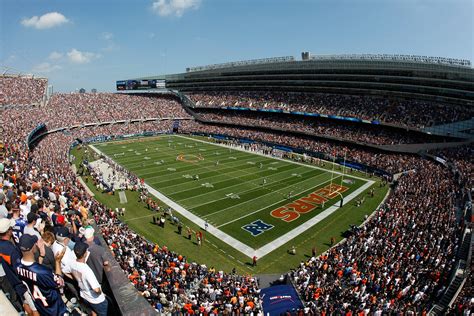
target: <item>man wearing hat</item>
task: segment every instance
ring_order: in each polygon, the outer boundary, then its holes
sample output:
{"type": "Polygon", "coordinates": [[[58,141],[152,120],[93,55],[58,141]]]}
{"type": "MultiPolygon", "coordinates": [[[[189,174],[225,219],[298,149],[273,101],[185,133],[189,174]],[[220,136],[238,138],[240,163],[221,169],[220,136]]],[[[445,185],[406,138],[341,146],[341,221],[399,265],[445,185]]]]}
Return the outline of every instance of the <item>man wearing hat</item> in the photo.
{"type": "Polygon", "coordinates": [[[107,316],[108,302],[105,296],[102,292],[101,287],[91,268],[86,263],[89,253],[88,251],[89,245],[83,242],[77,242],[74,247],[74,252],[77,259],[71,270],[74,277],[78,283],[80,290],[80,295],[90,306],[93,311],[99,316],[107,316]]]}
{"type": "Polygon", "coordinates": [[[71,279],[73,279],[71,272],[71,265],[75,262],[76,258],[73,252],[68,246],[70,242],[70,235],[69,231],[67,227],[59,227],[56,231],[56,241],[52,244],[51,248],[55,256],[59,253],[66,249],[61,261],[61,269],[65,276],[71,279]]]}
{"type": "Polygon", "coordinates": [[[36,262],[34,255],[37,249],[38,237],[31,235],[25,234],[20,238],[19,247],[23,256],[20,263],[17,268],[17,272],[20,278],[27,286],[31,294],[33,292],[34,304],[40,315],[63,315],[69,312],[62,299],[59,290],[63,285],[63,281],[61,277],[61,270],[60,263],[65,251],[63,251],[55,257],[55,274],[48,268],[36,262]]]}
{"type": "Polygon", "coordinates": [[[84,236],[89,247],[88,250],[90,253],[89,257],[86,263],[91,268],[99,283],[102,284],[103,277],[104,267],[108,265],[108,262],[106,256],[106,252],[105,248],[97,244],[94,239],[94,227],[89,226],[85,228],[84,236]]]}

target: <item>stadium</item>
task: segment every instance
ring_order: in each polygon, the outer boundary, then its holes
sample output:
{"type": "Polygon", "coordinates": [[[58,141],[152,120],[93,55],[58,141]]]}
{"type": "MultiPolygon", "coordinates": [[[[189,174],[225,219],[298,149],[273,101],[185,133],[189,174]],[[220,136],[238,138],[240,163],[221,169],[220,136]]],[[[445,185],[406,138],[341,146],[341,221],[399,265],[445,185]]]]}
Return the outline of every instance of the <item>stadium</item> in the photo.
{"type": "MultiPolygon", "coordinates": [[[[0,78],[0,101],[2,113],[2,207],[15,221],[12,234],[2,223],[2,241],[13,237],[23,248],[25,232],[19,228],[18,220],[37,227],[46,246],[35,257],[53,255],[48,264],[54,271],[55,244],[68,240],[103,247],[91,260],[99,260],[100,285],[108,300],[108,315],[200,314],[315,315],[452,314],[461,306],[470,310],[472,238],[472,133],[474,126],[474,71],[467,60],[407,55],[314,55],[303,51],[301,59],[290,56],[190,67],[182,73],[116,80],[117,93],[48,93],[48,78],[5,75],[0,78]]],[[[3,305],[8,297],[11,312],[25,308],[17,280],[26,276],[9,277],[10,292],[3,287],[3,305]]],[[[73,287],[64,287],[64,306],[73,314],[87,310],[73,287]]],[[[12,260],[2,244],[0,251],[5,271],[12,260]]],[[[59,261],[67,283],[68,260],[66,255],[59,261]]],[[[47,309],[37,307],[42,296],[35,292],[33,296],[39,314],[48,314],[47,309]]],[[[76,247],[65,252],[79,257],[76,247]]],[[[34,254],[21,248],[24,256],[34,254]]]]}

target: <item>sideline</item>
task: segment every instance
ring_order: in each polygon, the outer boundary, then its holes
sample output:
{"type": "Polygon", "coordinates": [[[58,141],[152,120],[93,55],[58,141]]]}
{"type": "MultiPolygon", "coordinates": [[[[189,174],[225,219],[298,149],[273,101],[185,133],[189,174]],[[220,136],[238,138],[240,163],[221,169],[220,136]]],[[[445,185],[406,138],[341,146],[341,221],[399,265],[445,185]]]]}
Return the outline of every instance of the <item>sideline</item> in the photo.
{"type": "Polygon", "coordinates": [[[84,188],[87,193],[92,197],[96,196],[95,195],[89,188],[84,181],[81,176],[77,174],[77,169],[76,167],[72,162],[71,167],[72,171],[73,171],[76,176],[76,177],[84,188]]]}
{"type": "MultiPolygon", "coordinates": [[[[339,207],[339,200],[322,212],[303,223],[280,237],[269,242],[265,245],[258,249],[254,249],[231,236],[212,225],[208,223],[208,227],[207,231],[243,254],[250,258],[254,256],[261,258],[290,241],[302,233],[306,231],[336,211],[339,207]]],[[[190,220],[203,229],[204,229],[206,221],[195,215],[167,197],[146,183],[143,183],[150,193],[175,210],[183,216],[190,220]]],[[[352,176],[345,174],[345,176],[359,179],[365,181],[366,183],[344,198],[345,205],[375,183],[375,181],[352,176]]],[[[194,139],[179,135],[172,135],[178,137],[190,140],[223,147],[230,148],[249,153],[249,152],[239,148],[230,147],[220,144],[215,144],[196,139],[194,139]]],[[[274,159],[323,170],[327,172],[327,170],[318,167],[290,161],[275,157],[271,157],[274,159]]],[[[96,153],[109,157],[103,153],[93,145],[89,145],[96,153]]],[[[269,158],[265,154],[250,152],[251,153],[269,158]]],[[[333,172],[341,175],[343,173],[333,172]]]]}

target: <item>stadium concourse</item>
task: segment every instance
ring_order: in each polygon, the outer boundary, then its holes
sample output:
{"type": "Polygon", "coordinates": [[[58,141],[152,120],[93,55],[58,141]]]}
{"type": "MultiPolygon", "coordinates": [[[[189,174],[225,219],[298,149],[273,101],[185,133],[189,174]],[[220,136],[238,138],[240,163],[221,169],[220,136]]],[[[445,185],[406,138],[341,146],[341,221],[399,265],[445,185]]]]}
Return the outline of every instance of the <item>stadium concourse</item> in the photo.
{"type": "MultiPolygon", "coordinates": [[[[103,259],[109,250],[129,280],[155,310],[183,314],[263,314],[257,277],[216,270],[187,260],[186,255],[148,241],[135,233],[120,221],[116,212],[89,196],[70,166],[68,153],[72,142],[102,136],[132,134],[148,131],[169,133],[173,128],[173,120],[159,120],[163,118],[181,119],[180,132],[224,135],[302,148],[314,152],[341,157],[347,154],[353,161],[394,174],[402,172],[385,203],[351,236],[325,253],[312,256],[290,271],[288,276],[304,303],[303,308],[292,313],[333,315],[337,314],[379,315],[393,313],[426,314],[447,295],[464,257],[464,245],[470,230],[463,213],[472,187],[472,146],[431,152],[441,163],[415,155],[381,153],[359,147],[317,140],[308,136],[294,136],[242,127],[209,125],[195,122],[176,96],[135,96],[105,93],[93,94],[54,94],[47,104],[39,106],[45,84],[43,79],[0,77],[2,123],[3,161],[1,165],[0,220],[0,255],[3,271],[0,275],[1,286],[16,309],[28,311],[37,310],[45,314],[74,308],[71,297],[78,296],[81,309],[92,309],[101,312],[97,305],[104,300],[81,285],[73,271],[77,270],[76,256],[82,261],[84,242],[88,245],[90,253],[87,263],[100,290],[104,277],[103,268],[113,264],[103,259]],[[50,268],[41,270],[42,277],[65,281],[65,299],[58,299],[63,282],[40,283],[23,270],[33,266],[32,260],[54,268],[63,278],[55,276],[50,268]],[[31,149],[24,139],[41,123],[45,124],[47,132],[36,140],[31,149]],[[99,244],[90,225],[96,227],[95,235],[106,242],[99,244]],[[61,248],[67,249],[62,259],[61,248]]],[[[371,119],[382,112],[383,120],[416,126],[462,119],[473,114],[455,110],[425,111],[439,105],[407,101],[414,107],[387,104],[383,101],[360,97],[349,100],[321,95],[316,104],[294,103],[297,110],[315,105],[329,113],[339,114],[343,112],[371,119]],[[396,121],[393,117],[411,117],[410,122],[396,121]]],[[[220,93],[192,96],[197,101],[248,98],[258,98],[254,94],[220,93]]],[[[460,314],[472,312],[471,292],[467,291],[459,297],[453,311],[460,314]]],[[[351,138],[362,140],[371,138],[364,128],[347,131],[351,138]]],[[[248,119],[232,115],[213,117],[239,123],[248,119]]],[[[337,126],[326,126],[323,131],[329,135],[343,133],[337,126]]],[[[400,142],[392,133],[380,137],[382,143],[400,142]]],[[[129,174],[131,183],[139,183],[133,174],[129,174]]],[[[287,126],[294,121],[274,122],[287,126]]],[[[277,100],[265,106],[277,106],[277,100]]]]}

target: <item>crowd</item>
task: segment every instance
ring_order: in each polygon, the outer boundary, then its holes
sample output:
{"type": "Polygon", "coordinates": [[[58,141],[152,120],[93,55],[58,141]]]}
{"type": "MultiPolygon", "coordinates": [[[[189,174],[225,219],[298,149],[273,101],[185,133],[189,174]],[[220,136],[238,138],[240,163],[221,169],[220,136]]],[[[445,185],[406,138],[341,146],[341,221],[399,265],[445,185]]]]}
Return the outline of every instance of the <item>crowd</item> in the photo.
{"type": "MultiPolygon", "coordinates": [[[[226,314],[261,313],[258,282],[254,277],[226,273],[187,260],[185,255],[175,253],[165,246],[150,242],[135,233],[120,221],[116,212],[99,203],[87,194],[69,165],[68,148],[74,140],[103,135],[114,135],[148,131],[170,131],[172,122],[166,121],[81,127],[51,134],[42,139],[33,151],[28,151],[23,139],[35,124],[27,126],[33,116],[46,117],[49,124],[56,127],[100,121],[108,119],[129,119],[146,112],[135,112],[128,103],[121,109],[110,106],[111,112],[95,114],[86,109],[52,117],[47,107],[22,109],[24,115],[18,115],[15,109],[6,109],[2,116],[4,159],[0,167],[0,263],[0,286],[8,293],[14,306],[27,311],[36,310],[43,314],[61,314],[75,307],[70,296],[78,296],[83,305],[101,315],[106,313],[108,300],[102,292],[103,271],[109,264],[103,255],[108,247],[129,279],[155,309],[186,314],[226,314]],[[107,243],[103,245],[93,236],[99,232],[107,243]],[[90,226],[94,221],[101,230],[97,232],[90,226]],[[31,280],[32,273],[42,277],[31,280]]],[[[404,172],[386,203],[352,236],[323,255],[315,255],[291,272],[291,277],[305,303],[305,312],[332,314],[407,312],[411,310],[422,314],[443,294],[458,245],[460,228],[455,218],[456,201],[463,193],[472,176],[472,162],[450,151],[442,153],[455,163],[461,174],[458,180],[446,168],[415,156],[382,154],[302,137],[294,137],[238,128],[225,128],[186,121],[179,128],[185,132],[215,133],[298,147],[332,156],[343,157],[394,173],[404,172]]],[[[185,115],[173,105],[169,113],[161,112],[162,116],[185,115]]],[[[472,152],[470,147],[461,150],[472,152]]]]}
{"type": "Polygon", "coordinates": [[[50,100],[45,106],[26,109],[22,107],[5,110],[3,114],[5,120],[11,124],[15,124],[16,136],[18,142],[23,140],[22,137],[32,130],[40,123],[44,123],[49,130],[64,127],[80,126],[88,123],[111,122],[121,120],[126,120],[152,118],[190,118],[178,101],[171,96],[164,95],[147,97],[147,96],[128,95],[107,93],[98,93],[90,94],[73,93],[69,94],[53,94],[50,100]]]}
{"type": "Polygon", "coordinates": [[[149,242],[135,233],[117,219],[117,214],[95,203],[91,209],[95,215],[95,219],[102,228],[102,233],[120,265],[134,285],[157,310],[165,310],[169,312],[180,312],[187,314],[214,313],[215,315],[222,314],[241,314],[252,311],[256,314],[261,310],[258,295],[259,291],[257,282],[255,278],[229,274],[192,262],[188,262],[185,256],[176,253],[163,246],[149,242]]]}
{"type": "Polygon", "coordinates": [[[0,76],[0,106],[7,105],[39,105],[43,99],[48,82],[47,79],[41,79],[28,77],[12,76],[0,76]]]}
{"type": "Polygon", "coordinates": [[[222,111],[216,112],[197,112],[202,119],[210,121],[230,123],[240,125],[263,127],[268,127],[308,133],[324,136],[333,137],[367,144],[382,145],[386,145],[416,143],[441,142],[441,138],[430,137],[429,135],[425,135],[396,131],[377,125],[364,124],[362,127],[360,124],[353,124],[328,120],[300,117],[301,116],[293,117],[270,114],[258,114],[254,112],[228,111],[222,111]]]}
{"type": "Polygon", "coordinates": [[[428,313],[433,301],[439,300],[446,287],[459,242],[461,226],[456,223],[454,206],[456,199],[461,193],[446,169],[432,162],[420,161],[417,168],[400,178],[398,185],[392,195],[366,224],[345,242],[331,249],[325,254],[301,263],[300,267],[291,273],[298,290],[308,303],[307,307],[315,313],[342,314],[351,311],[359,313],[380,315],[384,313],[407,313],[411,311],[417,314],[428,313]]]}
{"type": "Polygon", "coordinates": [[[272,109],[305,112],[351,117],[368,120],[377,120],[388,123],[413,127],[425,127],[435,124],[452,122],[469,119],[474,116],[474,110],[464,107],[418,100],[404,100],[367,96],[312,93],[272,92],[228,91],[215,91],[203,93],[194,93],[188,96],[200,107],[212,107],[233,106],[245,108],[251,108],[272,109]]]}

